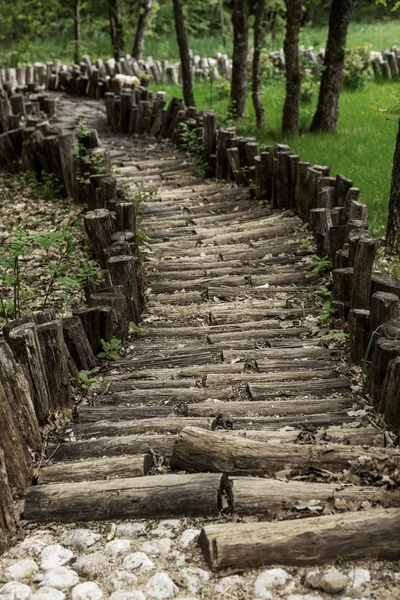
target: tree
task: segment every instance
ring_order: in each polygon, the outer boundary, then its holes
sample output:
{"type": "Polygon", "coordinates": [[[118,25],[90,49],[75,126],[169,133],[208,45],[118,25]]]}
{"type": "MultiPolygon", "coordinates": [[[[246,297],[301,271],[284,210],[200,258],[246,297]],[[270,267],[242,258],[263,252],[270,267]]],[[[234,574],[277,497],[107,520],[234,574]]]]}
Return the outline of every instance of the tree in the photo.
{"type": "Polygon", "coordinates": [[[400,253],[400,120],[399,123],[396,141],[392,171],[391,188],[389,202],[389,209],[387,225],[386,240],[387,249],[391,253],[400,253]]]}
{"type": "Polygon", "coordinates": [[[299,106],[300,102],[300,89],[301,81],[299,67],[299,51],[298,46],[302,12],[302,0],[285,0],[286,8],[286,33],[284,42],[284,46],[286,73],[286,94],[283,112],[282,130],[284,134],[298,135],[299,106]]]}
{"type": "Polygon", "coordinates": [[[74,26],[74,62],[79,65],[80,59],[81,34],[80,6],[80,0],[74,0],[73,16],[74,26]]]}
{"type": "Polygon", "coordinates": [[[118,0],[108,0],[109,15],[111,40],[114,52],[114,56],[116,60],[123,56],[124,52],[124,44],[123,27],[121,18],[120,1],[118,0]]]}
{"type": "Polygon", "coordinates": [[[142,59],[146,31],[147,25],[151,15],[152,7],[152,0],[140,0],[140,9],[138,22],[136,32],[132,54],[135,59],[138,60],[142,59]]]}
{"type": "Polygon", "coordinates": [[[266,11],[265,0],[257,0],[255,9],[254,26],[254,48],[252,64],[252,97],[256,118],[256,123],[259,128],[265,126],[265,118],[264,109],[260,97],[260,62],[263,38],[264,38],[266,31],[266,11]]]}
{"type": "Polygon", "coordinates": [[[324,65],[324,70],[322,75],[317,108],[312,121],[310,131],[335,131],[338,123],[339,115],[339,102],[343,71],[347,33],[348,27],[351,17],[353,5],[355,0],[332,0],[330,15],[328,37],[324,65]]]}
{"type": "Polygon", "coordinates": [[[232,0],[233,47],[231,88],[229,111],[235,120],[239,120],[245,116],[247,84],[248,37],[248,24],[247,5],[246,0],[232,0]]]}
{"type": "Polygon", "coordinates": [[[188,45],[186,36],[183,11],[182,6],[182,0],[173,0],[174,19],[178,45],[180,54],[181,68],[184,101],[187,107],[192,106],[196,106],[193,92],[191,64],[188,45]]]}

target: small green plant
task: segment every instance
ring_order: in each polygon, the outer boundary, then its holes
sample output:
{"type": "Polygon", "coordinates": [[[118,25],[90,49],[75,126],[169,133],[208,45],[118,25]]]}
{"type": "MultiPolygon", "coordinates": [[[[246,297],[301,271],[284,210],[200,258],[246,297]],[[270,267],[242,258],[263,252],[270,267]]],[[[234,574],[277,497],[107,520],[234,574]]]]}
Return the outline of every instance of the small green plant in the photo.
{"type": "Polygon", "coordinates": [[[307,270],[309,270],[305,277],[308,279],[316,277],[320,277],[324,275],[331,270],[331,264],[327,256],[323,257],[315,256],[313,258],[313,263],[307,266],[307,270]]]}
{"type": "Polygon", "coordinates": [[[113,336],[110,341],[105,341],[104,339],[100,339],[103,351],[97,354],[98,358],[112,360],[116,360],[120,357],[119,353],[119,349],[121,345],[121,340],[113,336]]]}
{"type": "Polygon", "coordinates": [[[129,324],[129,325],[131,332],[138,335],[139,334],[143,334],[144,332],[145,331],[134,322],[132,320],[129,324]]]}
{"type": "Polygon", "coordinates": [[[321,311],[318,317],[319,319],[322,323],[326,323],[330,321],[335,311],[332,307],[331,304],[331,300],[327,300],[323,303],[321,311]]]}
{"type": "Polygon", "coordinates": [[[75,378],[79,385],[82,390],[92,390],[100,388],[100,381],[95,377],[93,377],[93,370],[82,370],[77,373],[75,378]]]}
{"type": "Polygon", "coordinates": [[[350,334],[345,332],[340,331],[330,330],[328,334],[329,337],[336,339],[348,339],[350,336],[350,334]]]}
{"type": "Polygon", "coordinates": [[[198,173],[201,177],[207,177],[210,171],[210,168],[207,162],[204,161],[203,156],[203,150],[201,142],[197,136],[196,131],[189,128],[189,126],[183,122],[179,124],[180,133],[179,131],[180,140],[182,147],[189,152],[196,156],[196,169],[198,173]]]}
{"type": "Polygon", "coordinates": [[[300,249],[303,250],[309,250],[311,244],[310,240],[306,239],[302,239],[300,243],[300,249]]]}
{"type": "Polygon", "coordinates": [[[364,376],[366,372],[370,354],[372,346],[375,336],[377,336],[381,325],[371,332],[366,350],[365,351],[361,366],[361,369],[364,376]]]}

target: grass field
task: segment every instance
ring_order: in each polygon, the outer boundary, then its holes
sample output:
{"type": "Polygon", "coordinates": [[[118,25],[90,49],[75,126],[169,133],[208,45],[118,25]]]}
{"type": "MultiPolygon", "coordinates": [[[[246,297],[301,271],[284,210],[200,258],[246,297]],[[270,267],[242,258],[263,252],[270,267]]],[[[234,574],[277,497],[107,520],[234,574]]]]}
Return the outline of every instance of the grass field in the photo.
{"type": "MultiPolygon", "coordinates": [[[[333,134],[311,134],[307,132],[315,107],[316,97],[312,103],[302,106],[300,119],[303,133],[299,137],[288,138],[281,135],[281,118],[284,99],[284,81],[275,81],[263,92],[262,99],[265,110],[267,126],[263,129],[257,129],[251,99],[248,97],[246,118],[238,124],[238,132],[243,135],[255,135],[260,143],[269,144],[280,142],[288,143],[294,152],[300,155],[302,160],[330,166],[333,175],[340,173],[352,179],[355,186],[361,189],[361,199],[369,206],[371,233],[376,236],[383,235],[386,226],[388,199],[390,188],[391,171],[397,128],[397,122],[386,120],[372,107],[372,103],[378,103],[382,106],[388,106],[393,103],[392,93],[400,89],[400,82],[375,83],[370,81],[363,89],[351,92],[344,90],[341,95],[340,108],[340,120],[338,130],[333,134]]],[[[198,110],[211,109],[217,111],[219,123],[226,122],[228,98],[226,91],[222,97],[215,88],[211,100],[209,85],[198,82],[195,86],[195,94],[198,110]]],[[[169,97],[182,95],[180,86],[164,85],[152,88],[167,90],[169,97]]]]}

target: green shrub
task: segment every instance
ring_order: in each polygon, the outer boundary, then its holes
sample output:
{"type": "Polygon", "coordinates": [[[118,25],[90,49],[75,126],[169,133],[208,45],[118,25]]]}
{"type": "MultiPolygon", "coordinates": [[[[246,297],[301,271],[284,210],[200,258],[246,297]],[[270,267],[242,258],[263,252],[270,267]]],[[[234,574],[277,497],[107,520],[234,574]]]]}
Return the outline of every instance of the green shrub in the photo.
{"type": "Polygon", "coordinates": [[[367,43],[359,46],[353,46],[347,49],[345,55],[343,78],[343,87],[352,90],[362,88],[371,77],[371,74],[369,64],[369,56],[371,45],[367,43]]]}

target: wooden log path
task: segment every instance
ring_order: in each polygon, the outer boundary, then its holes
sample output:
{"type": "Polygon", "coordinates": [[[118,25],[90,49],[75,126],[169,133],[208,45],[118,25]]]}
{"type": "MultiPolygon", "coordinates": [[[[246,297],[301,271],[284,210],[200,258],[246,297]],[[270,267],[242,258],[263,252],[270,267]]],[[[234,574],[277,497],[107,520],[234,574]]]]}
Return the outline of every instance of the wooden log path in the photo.
{"type": "Polygon", "coordinates": [[[306,237],[300,218],[290,211],[275,210],[259,205],[249,190],[232,183],[202,179],[196,172],[193,158],[176,148],[170,141],[112,133],[106,128],[103,108],[95,101],[61,98],[57,123],[67,128],[83,117],[89,127],[96,127],[103,145],[108,149],[117,177],[134,190],[137,183],[155,192],[145,206],[142,228],[149,233],[149,243],[143,248],[147,277],[147,302],[141,325],[142,331],[128,355],[114,363],[114,374],[107,376],[93,404],[79,407],[78,420],[61,431],[59,439],[48,448],[49,459],[37,473],[37,485],[30,487],[25,500],[24,518],[38,522],[65,522],[128,518],[205,517],[200,543],[211,569],[227,572],[270,564],[311,564],[334,560],[338,554],[347,558],[399,558],[400,493],[391,479],[397,472],[400,450],[386,446],[385,435],[356,403],[344,368],[326,335],[307,324],[307,285],[305,259],[310,251],[302,249],[301,240],[306,237]],[[236,522],[248,517],[258,517],[262,523],[236,522]]]}

